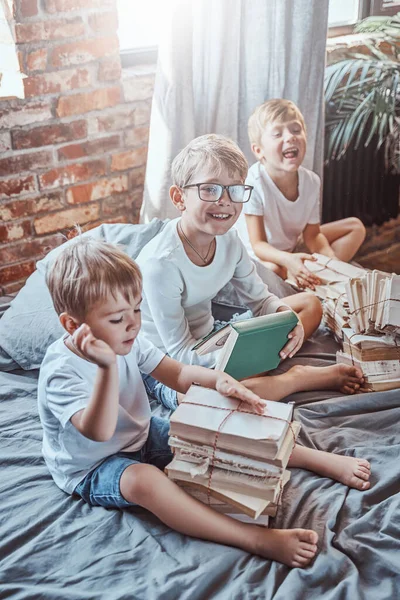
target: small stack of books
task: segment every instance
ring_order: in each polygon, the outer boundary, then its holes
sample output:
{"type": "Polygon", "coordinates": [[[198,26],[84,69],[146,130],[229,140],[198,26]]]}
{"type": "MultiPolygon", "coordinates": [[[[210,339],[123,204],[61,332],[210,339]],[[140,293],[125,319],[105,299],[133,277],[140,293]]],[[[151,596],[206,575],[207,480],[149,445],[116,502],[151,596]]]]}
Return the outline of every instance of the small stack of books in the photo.
{"type": "Polygon", "coordinates": [[[350,326],[358,333],[394,333],[400,329],[400,276],[375,270],[367,273],[362,277],[353,278],[346,282],[345,287],[350,309],[350,326]]]}
{"type": "Polygon", "coordinates": [[[376,270],[370,271],[337,260],[314,254],[316,261],[305,261],[305,266],[321,279],[321,285],[316,286],[315,293],[323,302],[323,322],[343,346],[343,352],[337,352],[337,363],[357,366],[363,372],[367,387],[372,391],[380,391],[400,388],[400,276],[376,270]]]}
{"type": "Polygon", "coordinates": [[[168,476],[192,495],[216,510],[243,521],[250,520],[262,525],[268,524],[268,516],[274,516],[281,499],[283,489],[291,474],[286,468],[301,426],[292,420],[293,405],[267,401],[267,406],[263,415],[255,414],[248,405],[233,398],[227,398],[212,390],[192,385],[184,399],[170,419],[170,444],[175,456],[166,469],[168,476]]]}

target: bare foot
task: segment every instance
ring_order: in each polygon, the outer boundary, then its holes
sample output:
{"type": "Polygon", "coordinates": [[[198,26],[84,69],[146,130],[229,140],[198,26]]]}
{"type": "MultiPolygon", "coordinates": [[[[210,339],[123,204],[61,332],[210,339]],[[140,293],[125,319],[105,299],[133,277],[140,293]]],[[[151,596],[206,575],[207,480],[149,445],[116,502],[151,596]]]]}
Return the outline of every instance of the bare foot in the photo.
{"type": "Polygon", "coordinates": [[[366,460],[322,451],[308,448],[296,444],[293,452],[288,464],[289,467],[303,468],[323,476],[333,479],[353,488],[364,491],[370,487],[370,463],[366,460]]]}
{"type": "Polygon", "coordinates": [[[342,364],[337,364],[327,367],[312,367],[308,366],[302,367],[304,370],[303,377],[308,377],[310,383],[314,382],[314,386],[318,384],[313,378],[318,377],[319,385],[313,389],[327,389],[338,390],[346,394],[353,394],[361,389],[364,382],[364,379],[362,371],[356,367],[342,364]]]}
{"type": "Polygon", "coordinates": [[[258,528],[260,529],[256,547],[253,552],[265,558],[275,560],[285,564],[290,567],[305,567],[312,561],[317,551],[317,546],[318,536],[315,531],[302,529],[283,530],[258,528]]]}
{"type": "Polygon", "coordinates": [[[354,457],[345,456],[337,454],[328,454],[326,460],[327,476],[340,482],[349,487],[364,491],[370,488],[369,478],[371,473],[370,464],[367,460],[354,457]]]}

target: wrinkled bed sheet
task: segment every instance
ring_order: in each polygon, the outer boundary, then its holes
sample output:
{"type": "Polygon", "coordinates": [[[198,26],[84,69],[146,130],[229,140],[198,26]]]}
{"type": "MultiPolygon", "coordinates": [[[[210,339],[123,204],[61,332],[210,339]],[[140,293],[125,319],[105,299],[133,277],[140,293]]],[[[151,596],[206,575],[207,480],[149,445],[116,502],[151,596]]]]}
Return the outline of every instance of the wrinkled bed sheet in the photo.
{"type": "MultiPolygon", "coordinates": [[[[400,598],[400,471],[399,392],[395,391],[346,397],[327,392],[297,394],[288,399],[296,402],[296,417],[304,426],[299,440],[307,446],[367,458],[372,464],[372,488],[362,493],[306,471],[295,470],[283,496],[283,505],[272,523],[273,527],[304,527],[316,529],[320,536],[319,553],[313,564],[305,570],[291,569],[277,563],[266,561],[236,549],[193,539],[175,533],[143,510],[116,511],[90,507],[81,500],[67,496],[54,485],[41,457],[41,432],[36,399],[37,371],[0,373],[0,499],[0,598],[68,600],[102,599],[107,600],[137,599],[152,600],[264,599],[287,600],[389,600],[400,598]]],[[[319,336],[316,340],[307,343],[295,361],[328,366],[333,361],[336,345],[329,337],[319,336]]]]}

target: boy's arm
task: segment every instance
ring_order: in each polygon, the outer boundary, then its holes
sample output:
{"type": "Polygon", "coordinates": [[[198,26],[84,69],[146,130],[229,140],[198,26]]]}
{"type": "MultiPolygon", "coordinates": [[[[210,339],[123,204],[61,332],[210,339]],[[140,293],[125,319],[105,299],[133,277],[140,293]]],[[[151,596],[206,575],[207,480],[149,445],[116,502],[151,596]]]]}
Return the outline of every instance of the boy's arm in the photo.
{"type": "Polygon", "coordinates": [[[321,232],[319,223],[314,224],[307,224],[303,232],[303,236],[304,242],[308,249],[313,253],[318,253],[326,256],[331,258],[335,258],[335,254],[328,241],[324,234],[321,232]]]}
{"type": "Polygon", "coordinates": [[[264,224],[263,216],[246,214],[245,216],[250,242],[254,252],[260,260],[274,263],[280,266],[287,268],[287,259],[292,255],[288,252],[282,251],[277,249],[270,244],[268,242],[264,224]]]}
{"type": "Polygon", "coordinates": [[[265,407],[265,402],[243,385],[227,374],[217,370],[212,370],[199,366],[189,365],[185,365],[167,356],[166,356],[151,373],[151,376],[165,385],[181,393],[186,393],[194,381],[204,387],[215,389],[220,393],[226,396],[232,396],[244,401],[255,408],[257,412],[262,413],[265,407]]]}
{"type": "Polygon", "coordinates": [[[95,338],[88,325],[83,324],[75,332],[72,337],[73,346],[86,358],[98,366],[94,389],[91,395],[90,400],[86,408],[75,413],[71,418],[71,422],[81,434],[88,438],[99,442],[109,440],[114,434],[117,422],[119,406],[119,383],[116,356],[112,349],[104,342],[95,338]]]}

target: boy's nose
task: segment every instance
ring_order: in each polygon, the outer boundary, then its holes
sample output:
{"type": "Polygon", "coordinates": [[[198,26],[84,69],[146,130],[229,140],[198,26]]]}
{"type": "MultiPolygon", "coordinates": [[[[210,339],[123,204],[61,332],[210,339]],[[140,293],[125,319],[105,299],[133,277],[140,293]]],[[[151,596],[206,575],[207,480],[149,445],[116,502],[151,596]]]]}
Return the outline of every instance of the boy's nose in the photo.
{"type": "Polygon", "coordinates": [[[227,204],[231,202],[227,189],[224,189],[222,194],[218,201],[217,200],[217,204],[223,204],[221,205],[227,204]]]}

